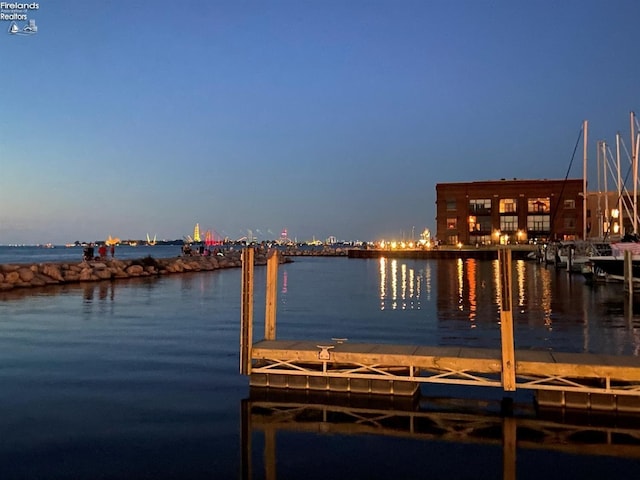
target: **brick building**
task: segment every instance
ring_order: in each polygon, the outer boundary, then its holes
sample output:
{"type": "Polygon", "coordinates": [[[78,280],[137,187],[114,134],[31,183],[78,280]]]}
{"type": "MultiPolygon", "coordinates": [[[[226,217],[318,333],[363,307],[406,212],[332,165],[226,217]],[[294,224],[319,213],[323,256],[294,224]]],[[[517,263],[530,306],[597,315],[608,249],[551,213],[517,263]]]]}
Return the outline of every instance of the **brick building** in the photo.
{"type": "Polygon", "coordinates": [[[490,244],[525,243],[530,241],[567,240],[583,239],[583,179],[555,180],[504,180],[456,183],[442,183],[436,185],[436,219],[437,239],[444,244],[486,245],[490,244]]]}

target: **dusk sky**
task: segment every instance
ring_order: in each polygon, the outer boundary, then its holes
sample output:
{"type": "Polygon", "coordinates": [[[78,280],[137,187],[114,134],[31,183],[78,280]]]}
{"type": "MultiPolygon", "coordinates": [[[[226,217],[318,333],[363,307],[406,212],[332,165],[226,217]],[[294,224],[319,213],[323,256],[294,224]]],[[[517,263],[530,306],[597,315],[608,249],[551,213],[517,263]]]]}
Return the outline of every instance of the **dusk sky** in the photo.
{"type": "MultiPolygon", "coordinates": [[[[91,1],[41,0],[37,11],[28,12],[39,28],[35,35],[10,35],[10,21],[0,21],[0,50],[4,67],[0,87],[0,244],[93,241],[108,237],[177,239],[191,233],[196,222],[234,240],[252,231],[259,240],[277,238],[283,228],[299,241],[335,236],[342,240],[374,240],[406,237],[427,227],[435,234],[435,187],[437,183],[513,178],[564,179],[583,120],[589,120],[589,156],[595,170],[596,140],[614,141],[618,130],[629,147],[629,111],[640,111],[640,63],[637,51],[640,4],[637,0],[489,1],[320,0],[200,1],[91,1]]],[[[580,146],[569,177],[582,179],[582,150],[580,146]]]]}

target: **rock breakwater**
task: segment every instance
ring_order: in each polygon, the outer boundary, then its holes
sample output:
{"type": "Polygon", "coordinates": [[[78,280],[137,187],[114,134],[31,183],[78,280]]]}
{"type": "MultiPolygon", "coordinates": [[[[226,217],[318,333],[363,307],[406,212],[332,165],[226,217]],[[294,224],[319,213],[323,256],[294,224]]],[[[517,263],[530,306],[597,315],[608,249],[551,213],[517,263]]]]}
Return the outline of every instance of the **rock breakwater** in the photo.
{"type": "MultiPolygon", "coordinates": [[[[223,256],[182,256],[173,258],[157,259],[150,257],[139,259],[104,259],[74,263],[65,262],[28,264],[8,264],[0,265],[0,292],[18,288],[41,287],[45,286],[83,282],[91,282],[172,274],[189,272],[210,271],[241,266],[241,251],[226,251],[223,256]]],[[[255,265],[266,265],[267,255],[266,251],[257,251],[255,257],[255,265]]],[[[281,255],[281,263],[289,261],[281,255]]]]}

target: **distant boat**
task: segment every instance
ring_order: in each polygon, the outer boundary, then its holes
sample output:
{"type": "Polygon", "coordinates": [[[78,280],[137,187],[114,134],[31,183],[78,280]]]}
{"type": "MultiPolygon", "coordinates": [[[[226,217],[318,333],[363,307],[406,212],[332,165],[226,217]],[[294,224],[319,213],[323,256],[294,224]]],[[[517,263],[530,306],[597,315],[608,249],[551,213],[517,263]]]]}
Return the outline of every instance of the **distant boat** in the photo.
{"type": "Polygon", "coordinates": [[[146,236],[147,238],[147,245],[153,246],[156,245],[156,235],[154,235],[153,240],[151,240],[149,235],[148,232],[146,236]]]}

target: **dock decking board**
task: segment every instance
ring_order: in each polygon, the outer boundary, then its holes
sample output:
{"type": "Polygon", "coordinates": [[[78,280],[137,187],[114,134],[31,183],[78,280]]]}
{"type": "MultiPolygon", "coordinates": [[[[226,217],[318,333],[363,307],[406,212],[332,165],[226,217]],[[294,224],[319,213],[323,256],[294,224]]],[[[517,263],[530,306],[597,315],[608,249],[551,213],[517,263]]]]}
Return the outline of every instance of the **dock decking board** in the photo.
{"type": "MultiPolygon", "coordinates": [[[[393,394],[396,382],[426,383],[444,383],[501,387],[500,376],[502,367],[500,350],[467,347],[376,344],[323,341],[263,340],[253,345],[251,358],[256,362],[252,372],[264,375],[279,375],[335,378],[333,382],[316,380],[296,381],[262,379],[255,384],[290,388],[311,388],[319,386],[330,390],[333,384],[343,391],[360,382],[370,382],[362,387],[383,394],[387,389],[393,394]],[[371,382],[393,383],[387,388],[371,382]],[[337,378],[348,378],[349,382],[338,382],[337,378]],[[320,359],[322,349],[327,359],[320,359]]],[[[578,393],[637,397],[640,402],[640,358],[619,356],[541,351],[515,350],[517,388],[572,392],[571,397],[578,393]]]]}

